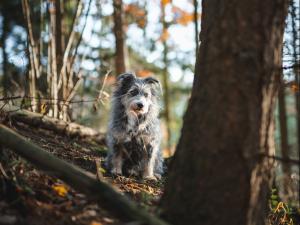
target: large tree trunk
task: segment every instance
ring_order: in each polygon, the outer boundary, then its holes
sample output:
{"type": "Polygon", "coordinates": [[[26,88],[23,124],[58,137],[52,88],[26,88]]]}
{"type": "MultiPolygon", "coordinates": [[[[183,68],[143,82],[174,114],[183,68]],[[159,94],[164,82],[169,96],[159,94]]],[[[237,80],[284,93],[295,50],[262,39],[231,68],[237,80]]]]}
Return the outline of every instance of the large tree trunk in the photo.
{"type": "Polygon", "coordinates": [[[279,80],[279,69],[281,65],[281,53],[283,37],[284,23],[288,2],[284,0],[236,0],[230,1],[202,0],[201,44],[197,59],[194,84],[191,97],[184,121],[181,137],[172,164],[162,203],[165,217],[173,224],[206,225],[226,224],[235,225],[249,224],[254,225],[263,224],[267,211],[267,200],[270,182],[272,177],[272,163],[269,158],[264,156],[273,154],[273,111],[279,80]]]}
{"type": "Polygon", "coordinates": [[[124,33],[123,28],[122,11],[123,13],[122,6],[122,0],[113,0],[114,11],[113,15],[114,21],[114,27],[115,41],[116,47],[115,45],[116,50],[115,57],[115,64],[116,73],[119,74],[124,73],[126,69],[125,70],[124,50],[124,33]]]}

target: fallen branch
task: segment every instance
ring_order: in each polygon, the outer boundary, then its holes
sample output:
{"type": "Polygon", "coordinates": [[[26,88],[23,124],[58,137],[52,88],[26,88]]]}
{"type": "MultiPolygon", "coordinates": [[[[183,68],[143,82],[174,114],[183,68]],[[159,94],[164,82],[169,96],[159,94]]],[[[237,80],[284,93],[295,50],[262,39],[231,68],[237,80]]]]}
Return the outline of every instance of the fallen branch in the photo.
{"type": "Polygon", "coordinates": [[[105,135],[91,128],[80,125],[76,123],[63,121],[64,120],[57,119],[40,114],[20,109],[18,107],[6,104],[2,109],[13,121],[21,122],[29,125],[33,127],[43,128],[44,129],[49,130],[72,137],[76,137],[87,138],[97,142],[97,143],[104,144],[105,140],[105,135]]]}
{"type": "Polygon", "coordinates": [[[101,181],[105,180],[104,179],[102,172],[101,162],[100,159],[95,159],[96,169],[97,178],[101,181]]]}
{"type": "Polygon", "coordinates": [[[145,224],[154,225],[167,225],[167,223],[148,213],[130,201],[124,196],[120,194],[107,184],[96,179],[94,175],[64,161],[58,158],[27,140],[23,137],[10,129],[0,124],[0,144],[15,152],[31,163],[44,171],[51,176],[54,176],[62,180],[71,186],[86,194],[90,198],[98,200],[102,207],[113,212],[122,218],[141,222],[145,224]]]}

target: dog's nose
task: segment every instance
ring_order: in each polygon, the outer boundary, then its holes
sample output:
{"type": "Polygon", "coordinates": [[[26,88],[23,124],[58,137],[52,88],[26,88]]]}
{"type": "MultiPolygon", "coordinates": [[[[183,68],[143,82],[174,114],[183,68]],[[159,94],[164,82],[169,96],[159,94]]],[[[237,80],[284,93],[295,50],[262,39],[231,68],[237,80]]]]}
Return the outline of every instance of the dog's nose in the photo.
{"type": "Polygon", "coordinates": [[[142,104],[144,103],[138,103],[136,104],[138,109],[142,109],[144,105],[142,104]]]}

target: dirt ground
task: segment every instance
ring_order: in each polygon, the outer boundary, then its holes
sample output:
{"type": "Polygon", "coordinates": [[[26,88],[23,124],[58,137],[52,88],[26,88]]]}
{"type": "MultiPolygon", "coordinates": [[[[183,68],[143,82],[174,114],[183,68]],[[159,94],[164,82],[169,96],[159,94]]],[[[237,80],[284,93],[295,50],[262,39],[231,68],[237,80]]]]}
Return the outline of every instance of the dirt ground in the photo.
{"type": "MultiPolygon", "coordinates": [[[[47,175],[15,154],[11,150],[0,147],[0,225],[59,225],[63,224],[67,225],[72,224],[97,225],[138,224],[133,221],[122,221],[111,213],[101,208],[101,204],[92,199],[88,199],[85,195],[73,189],[60,180],[47,175]]],[[[107,175],[103,165],[97,168],[96,161],[103,164],[106,154],[106,146],[76,138],[71,138],[41,129],[33,128],[21,123],[15,123],[12,125],[8,120],[5,124],[29,140],[58,157],[83,169],[95,174],[100,169],[105,181],[109,183],[122,193],[150,212],[156,214],[159,210],[159,200],[163,193],[163,188],[165,177],[160,181],[145,181],[132,178],[119,177],[113,178],[107,175]]],[[[286,207],[283,203],[279,203],[276,209],[272,209],[268,217],[269,225],[300,225],[300,212],[296,210],[292,220],[287,211],[286,207]]]]}
{"type": "MultiPolygon", "coordinates": [[[[124,224],[126,221],[121,221],[112,214],[101,208],[99,204],[73,189],[60,180],[49,176],[34,167],[8,149],[2,148],[0,155],[0,224],[26,224],[30,225],[77,224],[99,225],[114,224],[124,224]]],[[[77,139],[65,137],[42,129],[33,128],[21,123],[12,125],[6,124],[11,128],[34,143],[35,143],[56,156],[95,174],[96,174],[96,160],[103,163],[106,153],[105,146],[100,146],[99,144],[77,139]]],[[[132,178],[118,177],[113,179],[105,174],[105,170],[101,168],[105,180],[110,183],[121,192],[123,193],[151,212],[155,212],[162,194],[163,181],[158,182],[137,180],[132,178]]]]}

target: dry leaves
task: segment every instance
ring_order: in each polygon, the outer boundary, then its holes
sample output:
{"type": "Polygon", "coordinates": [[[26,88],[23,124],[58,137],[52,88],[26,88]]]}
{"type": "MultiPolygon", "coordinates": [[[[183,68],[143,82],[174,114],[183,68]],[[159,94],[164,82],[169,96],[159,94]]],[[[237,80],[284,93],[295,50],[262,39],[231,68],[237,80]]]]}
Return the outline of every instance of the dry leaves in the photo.
{"type": "Polygon", "coordinates": [[[59,196],[64,197],[68,194],[68,188],[65,186],[61,184],[55,184],[57,185],[53,185],[52,188],[59,196]]]}

